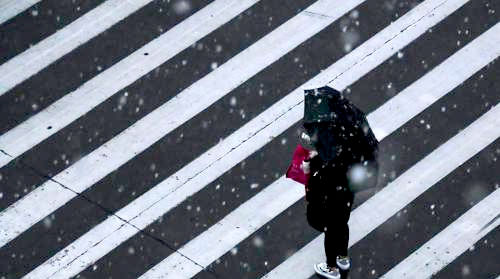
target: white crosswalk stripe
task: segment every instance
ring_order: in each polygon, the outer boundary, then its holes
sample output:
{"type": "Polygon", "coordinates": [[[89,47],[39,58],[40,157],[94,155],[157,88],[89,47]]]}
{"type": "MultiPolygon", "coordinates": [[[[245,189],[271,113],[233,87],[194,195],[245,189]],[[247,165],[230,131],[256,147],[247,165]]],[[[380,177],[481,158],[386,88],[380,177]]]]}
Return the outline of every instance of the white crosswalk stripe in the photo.
{"type": "MultiPolygon", "coordinates": [[[[273,218],[303,197],[304,191],[302,185],[290,185],[297,183],[288,181],[284,176],[276,181],[209,229],[182,247],[178,252],[173,254],[144,274],[141,278],[164,278],[161,276],[172,276],[182,278],[190,278],[202,270],[199,265],[207,266],[273,218]],[[262,209],[257,212],[255,208],[262,209]],[[193,264],[193,259],[198,265],[193,264]]],[[[424,162],[414,168],[421,167],[420,172],[411,170],[402,176],[407,180],[402,178],[388,186],[397,191],[403,187],[408,188],[406,180],[417,181],[425,180],[422,174],[428,174],[429,169],[435,168],[437,164],[426,163],[429,165],[421,166],[424,162]]],[[[376,208],[371,201],[370,205],[354,211],[352,224],[355,224],[354,231],[365,227],[366,223],[358,216],[366,216],[371,217],[371,212],[381,213],[380,208],[376,208]]],[[[479,120],[483,125],[477,124],[481,129],[498,126],[499,122],[493,119],[500,116],[500,106],[497,106],[495,111],[491,112],[487,120],[479,120]]],[[[296,276],[299,269],[311,270],[312,265],[306,266],[299,264],[295,258],[292,262],[294,267],[288,274],[279,273],[279,275],[273,276],[269,275],[269,278],[283,278],[287,275],[296,276]]],[[[416,277],[403,277],[400,271],[386,278],[420,278],[420,273],[415,271],[416,277]]],[[[431,155],[437,158],[443,158],[448,150],[441,148],[431,155]]],[[[391,214],[404,207],[407,204],[400,204],[400,208],[383,208],[391,214]]],[[[421,257],[406,265],[409,269],[413,267],[412,262],[420,262],[421,257]]],[[[312,250],[307,250],[303,256],[309,257],[313,254],[312,250]]],[[[313,274],[304,274],[304,276],[295,278],[306,278],[313,274]]],[[[381,194],[384,198],[377,198],[386,202],[386,195],[381,194]]],[[[322,259],[319,257],[313,257],[318,262],[322,259]]],[[[466,140],[461,140],[460,144],[466,144],[466,140]]],[[[317,251],[321,251],[321,247],[315,247],[317,251]]],[[[474,134],[474,136],[483,136],[483,134],[474,134]]],[[[451,165],[454,169],[460,165],[451,165]]],[[[457,136],[463,138],[465,133],[457,136]]],[[[496,138],[488,137],[489,141],[496,138]]],[[[355,231],[355,235],[360,233],[355,231]]],[[[498,210],[493,212],[498,213],[498,210]]]]}
{"type": "MultiPolygon", "coordinates": [[[[20,200],[0,213],[0,225],[8,228],[4,234],[0,236],[0,248],[28,228],[64,204],[114,170],[147,148],[174,129],[197,114],[280,57],[333,22],[337,18],[363,1],[357,0],[348,1],[340,6],[325,0],[320,0],[305,11],[330,8],[331,17],[325,18],[309,17],[302,12],[215,70],[189,87],[172,99],[131,126],[120,134],[31,192],[20,200]],[[288,41],[277,47],[267,50],[276,41],[288,41]],[[163,119],[169,119],[167,125],[156,126],[163,119]],[[49,199],[51,203],[39,203],[49,199]],[[215,93],[211,94],[205,94],[206,90],[215,93]],[[174,108],[186,108],[180,111],[174,108]],[[64,188],[60,184],[70,188],[71,190],[64,188]],[[84,180],[81,173],[86,173],[84,180]],[[300,27],[302,32],[296,32],[300,27]],[[309,29],[302,27],[306,25],[309,29]]],[[[7,133],[6,138],[11,138],[9,146],[17,148],[21,145],[14,133],[7,133]]],[[[79,110],[72,105],[67,104],[62,107],[62,112],[67,111],[74,113],[79,110]]],[[[80,95],[78,106],[85,106],[82,100],[91,100],[88,95],[80,95]]],[[[18,129],[24,133],[23,123],[12,130],[18,129]]],[[[46,129],[42,128],[37,128],[45,134],[46,129]]],[[[29,132],[26,137],[33,137],[29,132]]],[[[10,148],[3,148],[9,153],[10,148]]],[[[2,138],[0,138],[0,146],[2,146],[2,138]]],[[[117,86],[114,82],[111,86],[117,86]]]]}
{"type": "MultiPolygon", "coordinates": [[[[500,136],[500,130],[495,128],[500,125],[500,105],[498,105],[423,159],[383,189],[352,212],[349,224],[351,229],[349,242],[349,246],[352,246],[417,197],[423,193],[456,168],[500,136]]],[[[313,264],[321,261],[325,257],[323,249],[324,233],[316,238],[262,278],[268,279],[275,278],[288,278],[292,276],[296,278],[308,278],[314,274],[313,264]]]]}
{"type": "MultiPolygon", "coordinates": [[[[348,88],[407,46],[471,1],[467,0],[422,0],[373,36],[295,89],[213,146],[141,195],[87,228],[79,238],[75,237],[46,256],[18,277],[27,278],[70,278],[78,276],[140,234],[148,234],[148,227],[252,155],[266,146],[303,118],[303,89],[328,85],[340,90],[348,88]]],[[[273,30],[204,76],[100,146],[55,175],[0,212],[0,249],[10,249],[26,240],[19,237],[41,223],[43,219],[76,199],[79,195],[128,162],[137,159],[139,154],[208,108],[292,51],[369,0],[348,0],[340,2],[317,0],[273,30]]],[[[11,162],[102,104],[106,100],[227,23],[252,6],[265,1],[255,0],[214,0],[183,21],[44,109],[0,136],[0,171],[11,162]]],[[[500,104],[493,104],[491,109],[457,132],[428,154],[415,154],[420,159],[351,213],[349,247],[359,242],[396,214],[445,178],[500,137],[500,104]]],[[[140,278],[196,278],[215,262],[288,209],[305,196],[303,186],[276,174],[275,180],[200,233],[174,249],[164,243],[172,252],[151,265],[142,267],[140,278]]],[[[449,56],[408,85],[366,116],[379,142],[385,139],[443,98],[447,98],[459,86],[500,56],[500,23],[492,24],[470,42],[452,52],[449,56]]],[[[8,97],[7,92],[30,77],[47,70],[46,67],[145,6],[155,1],[149,0],[127,1],[106,0],[68,25],[0,66],[0,97],[8,97]]],[[[400,262],[395,262],[381,278],[429,278],[452,263],[472,245],[497,228],[500,223],[500,192],[497,188],[458,218],[450,218],[448,225],[400,262]]],[[[313,264],[324,260],[324,235],[321,234],[259,278],[310,278],[314,273],[313,264]]],[[[0,0],[0,25],[39,2],[39,0],[0,0]]],[[[5,180],[0,172],[0,182],[15,183],[13,179],[5,180]]]]}
{"type": "Polygon", "coordinates": [[[0,66],[0,96],[4,94],[16,86],[74,49],[88,41],[152,1],[153,0],[138,0],[134,1],[112,0],[108,0],[50,36],[0,66]]]}
{"type": "Polygon", "coordinates": [[[381,277],[386,279],[393,278],[430,278],[473,245],[488,233],[500,225],[500,219],[494,217],[498,217],[500,213],[500,190],[499,188],[473,207],[442,231],[414,252],[407,258],[381,277]]]}
{"type": "Polygon", "coordinates": [[[260,0],[246,0],[242,1],[230,0],[217,0],[197,12],[154,40],[145,45],[127,57],[85,83],[74,91],[65,95],[65,96],[11,130],[0,136],[0,148],[11,156],[0,157],[0,167],[4,166],[14,159],[89,111],[114,94],[173,57],[180,52],[236,16],[260,0]]]}
{"type": "MultiPolygon", "coordinates": [[[[142,229],[173,207],[215,179],[221,174],[268,142],[270,138],[275,137],[302,117],[303,105],[295,105],[301,102],[301,87],[266,111],[233,134],[163,182],[118,212],[117,215],[142,229]],[[199,173],[195,178],[189,176],[193,173],[199,173]]],[[[88,265],[113,248],[105,243],[120,243],[124,241],[125,234],[117,233],[120,229],[120,224],[113,219],[109,219],[69,246],[62,252],[34,271],[33,276],[40,277],[38,272],[56,266],[54,262],[62,266],[84,252],[88,265]],[[105,226],[106,230],[117,237],[106,234],[105,239],[101,236],[105,226]],[[73,256],[69,255],[69,250],[73,256]]],[[[373,125],[375,131],[385,131],[380,138],[381,139],[397,128],[397,125],[388,125],[384,119],[394,119],[400,126],[419,112],[411,109],[416,108],[423,109],[452,89],[455,82],[442,82],[449,87],[431,89],[426,87],[436,85],[423,82],[417,82],[409,88],[396,96],[400,99],[420,99],[411,97],[416,93],[424,91],[434,93],[419,101],[409,102],[400,102],[399,106],[394,106],[392,102],[385,105],[367,117],[373,125]],[[372,115],[379,115],[377,122],[372,115]]],[[[369,57],[379,57],[379,64],[390,54],[384,53],[384,49],[376,48],[370,43],[366,43],[330,67],[314,79],[324,79],[331,76],[333,70],[339,69],[338,65],[347,64],[343,61],[356,57],[366,49],[377,49],[385,55],[374,54],[369,57]]],[[[427,75],[431,77],[442,76],[443,69],[454,68],[461,62],[469,59],[467,55],[475,55],[466,50],[450,58],[445,64],[427,75]]],[[[357,67],[364,67],[365,63],[359,63],[337,78],[340,80],[345,77],[352,80],[355,75],[350,72],[362,72],[357,67]]],[[[413,17],[402,17],[398,22],[391,26],[393,32],[398,32],[396,27],[400,23],[410,24],[406,20],[413,17]]],[[[384,46],[394,52],[398,51],[389,44],[384,46]]],[[[462,80],[472,73],[462,74],[462,80]]],[[[81,266],[83,261],[79,261],[75,266],[81,266]]],[[[383,40],[372,40],[369,42],[380,42],[383,40]]],[[[485,47],[494,53],[493,48],[485,47]]],[[[428,28],[421,27],[422,32],[428,28]]],[[[378,34],[387,35],[383,31],[378,34]]],[[[433,80],[428,77],[424,80],[433,80]]],[[[374,62],[372,67],[377,66],[374,62]]],[[[66,266],[64,270],[70,269],[66,266]]]]}
{"type": "MultiPolygon", "coordinates": [[[[292,124],[300,119],[304,107],[300,106],[281,117],[286,122],[274,120],[301,101],[301,87],[293,92],[244,127],[204,154],[184,168],[118,212],[117,215],[126,220],[131,220],[141,229],[153,221],[170,208],[198,190],[229,168],[259,148],[269,140],[269,135],[276,136],[292,124]],[[155,207],[150,207],[180,187],[184,189],[184,195],[176,195],[174,199],[167,199],[161,202],[169,206],[160,210],[155,207]],[[243,149],[240,142],[245,142],[245,146],[255,142],[250,149],[244,150],[244,153],[235,153],[234,146],[243,149]],[[189,184],[185,184],[191,173],[199,173],[198,177],[203,180],[191,180],[189,184]],[[234,159],[229,160],[227,154],[233,149],[234,159]],[[216,168],[215,161],[223,162],[225,166],[216,168]],[[260,134],[253,136],[252,142],[248,140],[248,136],[256,134],[260,130],[260,134]],[[272,131],[264,133],[262,129],[272,123],[266,130],[272,131]],[[284,123],[277,129],[272,127],[280,123],[284,123]],[[148,207],[150,214],[144,212],[148,207]],[[218,160],[224,155],[225,160],[218,160]]],[[[397,50],[393,45],[398,43],[401,48],[403,42],[407,43],[419,35],[414,30],[420,30],[420,34],[430,26],[460,6],[457,2],[451,6],[444,6],[436,12],[443,11],[441,17],[437,16],[429,17],[427,21],[419,21],[419,27],[414,28],[412,33],[406,37],[406,33],[400,33],[399,31],[414,23],[416,19],[432,9],[439,1],[429,1],[417,7],[411,12],[383,31],[379,32],[373,39],[361,46],[333,65],[312,81],[330,78],[338,69],[351,68],[336,79],[348,78],[352,80],[355,75],[351,72],[363,73],[367,70],[356,70],[367,65],[373,68],[397,50]],[[367,51],[374,51],[378,52],[370,55],[372,63],[358,63],[367,55],[367,51]],[[394,33],[398,35],[397,39],[389,43],[381,44],[388,38],[394,37],[394,33]],[[355,68],[350,66],[356,63],[355,68]]],[[[91,245],[102,242],[101,226],[109,226],[108,231],[119,229],[119,224],[113,218],[105,221],[111,225],[102,224],[84,236],[63,253],[56,255],[44,265],[39,267],[38,270],[43,270],[48,267],[54,268],[54,262],[63,265],[74,257],[69,256],[67,251],[73,251],[73,255],[79,255],[84,251],[89,255],[88,247],[93,247],[101,257],[106,251],[91,245]],[[86,243],[85,247],[77,243],[86,243]]],[[[41,277],[35,269],[33,277],[41,277]]],[[[118,243],[107,237],[107,241],[118,243]]],[[[116,233],[117,236],[124,236],[116,233]]]]}
{"type": "MultiPolygon", "coordinates": [[[[198,237],[180,249],[181,254],[175,253],[144,275],[144,278],[161,278],[162,274],[169,274],[174,271],[175,276],[194,276],[196,270],[200,271],[198,266],[193,265],[191,259],[202,265],[207,265],[228,251],[242,240],[297,201],[302,196],[298,190],[286,192],[293,185],[285,185],[283,176],[277,183],[271,185],[269,191],[263,191],[198,237]],[[264,215],[260,215],[251,208],[262,208],[266,203],[269,208],[259,211],[264,215]],[[207,248],[217,242],[217,249],[207,248]],[[199,253],[208,250],[212,253],[199,253]],[[188,259],[180,255],[189,255],[188,259]]],[[[493,34],[500,31],[500,23],[498,25],[463,49],[397,95],[367,117],[374,131],[379,131],[377,138],[381,140],[453,88],[462,81],[442,80],[442,72],[464,67],[470,70],[466,75],[450,75],[449,77],[465,79],[476,70],[480,69],[484,64],[480,65],[476,68],[468,68],[471,64],[462,61],[468,61],[480,55],[484,55],[486,49],[492,50],[493,59],[499,55],[500,47],[495,50],[491,48],[495,42],[493,34]],[[430,93],[420,98],[414,93],[428,92],[430,93]],[[398,106],[393,104],[395,99],[412,101],[398,102],[398,106]],[[489,42],[481,46],[481,38],[489,42]],[[438,78],[441,79],[441,83],[432,82],[438,78]],[[463,54],[472,55],[468,58],[461,56],[463,54]],[[442,88],[438,88],[438,84],[447,85],[442,88]],[[469,51],[473,48],[477,51],[469,51]],[[390,127],[387,131],[384,127],[390,127]]],[[[489,114],[488,120],[481,129],[493,128],[500,125],[499,121],[491,120],[500,117],[500,105],[489,114]]],[[[405,177],[396,189],[401,189],[406,181],[423,181],[424,177],[405,177]]],[[[438,168],[433,162],[423,168],[435,168],[444,174],[444,169],[438,168]]],[[[443,148],[435,157],[442,158],[449,151],[443,148]]],[[[295,112],[302,118],[303,106],[296,106],[295,112]]],[[[376,212],[380,215],[382,211],[373,209],[362,212],[367,216],[372,212],[376,212]]],[[[494,132],[492,137],[487,138],[492,141],[498,137],[500,133],[494,132]]],[[[412,174],[429,174],[422,170],[418,172],[408,172],[412,174]]],[[[489,61],[483,61],[486,65],[489,61]]],[[[454,165],[453,169],[460,165],[454,165]]],[[[290,276],[296,272],[290,272],[290,276]]],[[[466,141],[461,143],[467,145],[466,141]]],[[[410,198],[407,203],[412,202],[410,198]]],[[[287,119],[292,118],[286,115],[287,119]]]]}

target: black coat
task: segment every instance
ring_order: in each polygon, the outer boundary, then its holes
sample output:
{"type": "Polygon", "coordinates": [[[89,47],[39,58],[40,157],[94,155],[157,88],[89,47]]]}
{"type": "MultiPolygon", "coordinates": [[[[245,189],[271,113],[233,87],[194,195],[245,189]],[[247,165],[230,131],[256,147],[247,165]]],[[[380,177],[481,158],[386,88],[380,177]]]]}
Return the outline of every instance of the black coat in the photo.
{"type": "MultiPolygon", "coordinates": [[[[378,152],[373,150],[369,144],[365,143],[358,143],[354,141],[354,145],[342,144],[337,148],[333,159],[325,161],[319,154],[310,159],[306,159],[310,164],[309,166],[311,175],[306,186],[306,200],[310,202],[316,202],[321,200],[322,204],[330,196],[335,195],[339,190],[346,191],[353,193],[375,186],[377,181],[378,166],[376,158],[378,152]],[[354,168],[361,167],[368,172],[361,184],[358,184],[352,179],[354,168]]],[[[318,153],[321,154],[321,148],[318,153]]]]}
{"type": "Polygon", "coordinates": [[[311,176],[306,189],[306,199],[310,201],[327,200],[329,196],[333,195],[339,191],[348,191],[352,193],[375,186],[377,181],[378,167],[377,159],[378,155],[378,142],[373,133],[363,112],[356,107],[338,91],[326,86],[313,90],[306,90],[304,120],[303,126],[312,139],[312,144],[319,154],[309,160],[311,176]]]}

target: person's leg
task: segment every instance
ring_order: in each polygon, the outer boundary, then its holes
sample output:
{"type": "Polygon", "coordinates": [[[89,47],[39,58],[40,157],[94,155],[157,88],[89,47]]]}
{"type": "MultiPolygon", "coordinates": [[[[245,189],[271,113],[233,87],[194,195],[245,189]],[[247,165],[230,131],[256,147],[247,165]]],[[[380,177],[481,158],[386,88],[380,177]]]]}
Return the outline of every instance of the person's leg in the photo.
{"type": "Polygon", "coordinates": [[[354,196],[350,191],[341,191],[329,202],[329,216],[324,240],[325,252],[327,259],[327,264],[330,266],[336,266],[336,256],[348,256],[349,229],[348,222],[354,196]]]}
{"type": "Polygon", "coordinates": [[[328,225],[325,234],[324,243],[327,262],[328,266],[336,266],[336,258],[338,255],[345,256],[348,254],[348,248],[349,230],[347,222],[340,219],[337,224],[332,224],[328,225]]]}
{"type": "Polygon", "coordinates": [[[349,230],[347,223],[339,223],[335,225],[329,225],[325,231],[324,244],[325,249],[326,259],[328,266],[332,267],[336,266],[336,259],[337,255],[347,255],[349,230]]]}
{"type": "MultiPolygon", "coordinates": [[[[309,224],[318,231],[323,232],[326,230],[326,222],[329,217],[329,212],[319,203],[313,203],[309,202],[307,205],[307,219],[309,224]]],[[[339,269],[335,267],[335,264],[331,265],[327,265],[324,261],[319,263],[315,263],[313,267],[316,273],[320,274],[322,276],[328,276],[328,278],[341,278],[341,274],[339,269]]]]}

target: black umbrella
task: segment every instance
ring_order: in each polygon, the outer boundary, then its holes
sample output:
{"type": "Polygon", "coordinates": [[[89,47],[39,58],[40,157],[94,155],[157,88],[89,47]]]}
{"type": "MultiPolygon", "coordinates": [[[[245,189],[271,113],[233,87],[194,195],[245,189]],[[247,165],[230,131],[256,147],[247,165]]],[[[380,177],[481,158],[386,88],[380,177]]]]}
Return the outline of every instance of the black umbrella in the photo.
{"type": "Polygon", "coordinates": [[[378,141],[374,135],[364,113],[345,97],[343,93],[328,86],[305,90],[303,127],[304,129],[301,135],[301,143],[307,148],[316,150],[321,160],[340,166],[345,166],[348,176],[348,180],[352,190],[356,191],[376,186],[378,167],[377,159],[378,151],[378,141]]]}

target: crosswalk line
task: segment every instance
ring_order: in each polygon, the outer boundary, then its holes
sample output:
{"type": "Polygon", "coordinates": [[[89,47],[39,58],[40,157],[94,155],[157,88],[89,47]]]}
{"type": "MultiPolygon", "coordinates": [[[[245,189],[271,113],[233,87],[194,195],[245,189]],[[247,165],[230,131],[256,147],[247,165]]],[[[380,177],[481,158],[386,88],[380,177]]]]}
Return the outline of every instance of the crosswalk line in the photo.
{"type": "MultiPolygon", "coordinates": [[[[129,221],[139,229],[143,229],[159,217],[218,177],[240,161],[254,152],[302,118],[303,108],[300,104],[303,97],[301,87],[293,92],[208,151],[167,179],[144,194],[116,213],[121,218],[129,221]]],[[[110,243],[120,243],[133,236],[115,232],[120,230],[119,224],[111,221],[104,221],[29,274],[33,276],[31,278],[53,275],[60,268],[62,273],[76,274],[85,261],[88,265],[106,254],[114,248],[110,243]],[[78,265],[67,265],[82,254],[84,258],[78,259],[78,265]],[[70,269],[76,269],[76,271],[67,271],[70,269]],[[106,234],[101,233],[106,230],[106,234]]],[[[351,59],[359,56],[359,53],[371,48],[378,50],[367,57],[377,57],[380,63],[386,58],[392,55],[383,48],[397,52],[391,43],[385,43],[383,47],[376,48],[371,42],[359,47],[342,59],[351,59]]],[[[317,77],[323,79],[337,69],[337,63],[344,63],[340,61],[334,64],[317,77]]],[[[390,27],[391,32],[399,32],[397,26],[406,20],[405,15],[390,27]]],[[[352,67],[342,75],[351,78],[351,71],[361,73],[355,67],[361,67],[364,63],[355,63],[359,66],[352,67]]],[[[398,110],[392,110],[395,114],[403,113],[407,107],[403,106],[398,110]]],[[[444,12],[442,10],[435,10],[436,15],[444,12]]],[[[409,42],[411,38],[400,38],[409,42]]],[[[445,11],[451,7],[442,6],[445,11]]],[[[422,32],[427,29],[420,25],[422,32]]],[[[440,97],[442,93],[437,93],[436,98],[440,97]]],[[[372,40],[372,42],[383,42],[380,40],[372,40]]],[[[373,63],[371,67],[376,67],[377,63],[373,63]]],[[[419,91],[420,87],[412,90],[419,91]]],[[[403,31],[400,36],[405,36],[403,31]]],[[[434,16],[432,20],[438,20],[434,16]]],[[[382,34],[386,31],[382,31],[378,34],[382,34]]],[[[408,115],[409,119],[414,115],[408,115]]]]}
{"type": "MultiPolygon", "coordinates": [[[[270,190],[261,192],[238,208],[209,229],[181,248],[178,253],[173,254],[146,273],[142,278],[160,278],[166,276],[189,278],[202,270],[199,265],[206,266],[221,256],[273,218],[286,209],[303,196],[303,190],[290,189],[294,185],[287,185],[282,176],[278,181],[272,184],[270,190]],[[261,209],[256,212],[255,208],[261,209]]],[[[411,98],[412,102],[401,102],[397,108],[398,112],[396,113],[391,99],[373,113],[383,116],[379,119],[392,119],[401,125],[407,122],[391,116],[403,114],[403,119],[408,120],[420,112],[409,112],[409,108],[424,106],[421,111],[438,99],[430,95],[423,99],[411,98]],[[408,118],[408,112],[412,115],[408,118]]],[[[441,71],[437,70],[428,74],[410,86],[414,86],[413,90],[405,90],[395,96],[404,96],[403,100],[412,95],[403,92],[426,92],[426,86],[433,83],[423,83],[419,81],[428,82],[434,80],[425,77],[442,77],[441,71]]],[[[495,111],[490,111],[482,128],[492,128],[500,125],[500,120],[491,120],[500,117],[500,104],[495,111]]],[[[407,171],[412,175],[425,175],[430,167],[441,171],[446,170],[438,167],[433,160],[424,165],[418,165],[422,172],[407,171]]],[[[398,183],[395,189],[401,190],[408,181],[423,181],[424,177],[413,177],[406,174],[401,175],[406,179],[397,179],[398,183]]],[[[386,126],[387,121],[371,122],[372,116],[368,115],[371,126],[380,130],[379,125],[386,126]]],[[[439,149],[433,156],[437,158],[445,157],[449,149],[439,149]]],[[[410,203],[419,194],[407,199],[402,199],[410,203]]],[[[500,130],[492,133],[497,138],[500,134],[500,130]]],[[[394,130],[398,128],[394,125],[389,125],[394,130]]],[[[391,133],[382,133],[382,138],[391,133]]],[[[425,159],[418,164],[424,164],[425,159]]],[[[436,89],[432,88],[434,95],[436,89]]],[[[454,169],[446,169],[450,172],[454,169]]],[[[296,273],[290,272],[290,276],[296,273]]],[[[381,212],[377,210],[372,212],[381,212]]],[[[428,186],[432,186],[435,182],[428,186]]],[[[442,66],[445,62],[438,67],[442,66]]]]}
{"type": "Polygon", "coordinates": [[[283,176],[265,188],[256,195],[233,211],[201,234],[173,253],[164,260],[142,275],[139,279],[162,278],[192,278],[204,268],[249,236],[259,228],[300,199],[304,194],[303,186],[297,185],[283,176]]]}
{"type": "Polygon", "coordinates": [[[2,24],[12,18],[21,13],[30,7],[41,1],[42,0],[0,0],[0,24],[2,24]]]}
{"type": "Polygon", "coordinates": [[[0,167],[4,166],[17,157],[77,119],[116,93],[174,56],[197,41],[229,21],[256,3],[261,0],[215,0],[159,37],[144,46],[85,83],[77,89],[69,93],[32,117],[0,136],[0,149],[9,155],[0,156],[0,167]]]}
{"type": "MultiPolygon", "coordinates": [[[[6,228],[0,236],[0,247],[61,206],[120,166],[125,163],[182,124],[228,93],[239,85],[324,28],[364,0],[350,0],[339,4],[326,0],[321,0],[312,5],[225,63],[209,74],[190,86],[172,99],[144,117],[140,120],[115,137],[35,189],[0,213],[0,226],[6,228]],[[308,13],[319,9],[328,10],[330,17],[321,17],[309,16],[308,13]],[[170,121],[158,127],[157,123],[164,122],[164,118],[170,121]],[[207,90],[213,94],[206,94],[207,90]]],[[[68,113],[80,110],[74,105],[66,104],[62,110],[68,113]]],[[[92,99],[88,95],[82,96],[85,100],[92,99]]]]}
{"type": "MultiPolygon", "coordinates": [[[[191,278],[201,271],[203,267],[207,266],[257,230],[304,196],[303,186],[289,180],[283,176],[218,222],[206,231],[182,247],[176,252],[144,274],[140,279],[162,278],[166,276],[170,278],[191,278]]],[[[400,179],[390,187],[401,190],[406,181],[400,179]]],[[[444,149],[439,149],[440,154],[434,154],[439,158],[444,158],[444,149]]],[[[406,278],[399,271],[396,276],[386,278],[406,278]]],[[[422,167],[426,171],[436,165],[428,164],[422,167]]],[[[482,224],[493,218],[494,214],[489,214],[486,220],[482,220],[482,224]]],[[[418,181],[421,177],[405,177],[412,181],[418,181]]],[[[410,170],[410,174],[424,175],[416,172],[410,170]]],[[[499,109],[497,109],[496,117],[500,116],[499,109]]],[[[500,208],[493,211],[498,213],[500,208]]],[[[362,214],[356,211],[357,215],[362,214]]],[[[414,278],[424,278],[418,276],[414,278]]]]}
{"type": "MultiPolygon", "coordinates": [[[[498,104],[491,109],[455,136],[439,147],[372,197],[355,209],[351,214],[349,222],[350,233],[349,242],[349,248],[359,241],[443,178],[494,141],[500,136],[500,105],[498,104]]],[[[286,278],[308,278],[314,274],[313,263],[324,261],[325,257],[323,244],[325,234],[321,234],[289,258],[263,277],[263,279],[286,278]]]]}
{"type": "Polygon", "coordinates": [[[108,0],[55,33],[22,53],[14,57],[0,66],[0,96],[60,58],[104,31],[152,1],[153,0],[136,0],[132,1],[114,0],[108,0]]]}
{"type": "Polygon", "coordinates": [[[500,225],[500,193],[500,188],[496,190],[470,209],[456,220],[397,265],[381,277],[386,279],[395,278],[399,279],[408,278],[429,278],[434,275],[454,260],[488,233],[500,225]]]}

